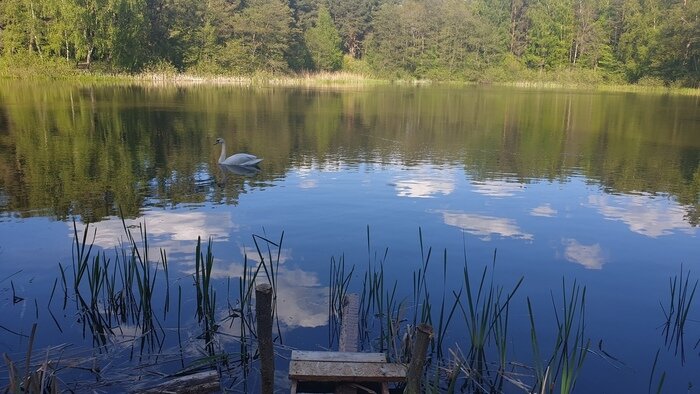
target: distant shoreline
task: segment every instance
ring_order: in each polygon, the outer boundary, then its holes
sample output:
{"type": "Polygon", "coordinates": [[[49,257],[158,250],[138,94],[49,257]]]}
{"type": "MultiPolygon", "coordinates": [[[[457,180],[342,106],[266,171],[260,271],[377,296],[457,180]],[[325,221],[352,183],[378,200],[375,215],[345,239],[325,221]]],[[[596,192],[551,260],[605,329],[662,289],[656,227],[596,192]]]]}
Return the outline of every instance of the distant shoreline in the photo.
{"type": "Polygon", "coordinates": [[[47,80],[83,83],[143,83],[147,84],[184,86],[191,85],[225,85],[247,87],[275,87],[338,88],[353,88],[386,85],[423,86],[427,85],[450,86],[487,86],[535,89],[567,89],[616,93],[644,93],[667,94],[690,96],[700,96],[700,88],[670,87],[659,84],[646,85],[642,84],[607,83],[592,83],[588,81],[579,82],[562,80],[548,79],[547,75],[558,75],[553,72],[545,75],[543,78],[534,80],[526,78],[514,81],[474,81],[414,79],[389,79],[342,71],[334,72],[319,72],[288,75],[263,72],[248,76],[218,75],[202,75],[172,72],[144,72],[136,74],[122,74],[104,73],[75,69],[49,70],[37,70],[30,66],[28,70],[0,69],[0,80],[31,81],[43,81],[47,80]]]}

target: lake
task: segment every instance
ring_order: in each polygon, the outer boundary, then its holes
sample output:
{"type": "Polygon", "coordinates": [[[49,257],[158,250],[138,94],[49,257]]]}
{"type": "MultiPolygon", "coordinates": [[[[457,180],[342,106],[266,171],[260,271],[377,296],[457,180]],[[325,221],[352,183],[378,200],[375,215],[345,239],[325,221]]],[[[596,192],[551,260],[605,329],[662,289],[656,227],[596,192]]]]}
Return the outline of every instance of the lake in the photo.
{"type": "MultiPolygon", "coordinates": [[[[395,299],[409,317],[431,304],[434,327],[443,296],[450,307],[459,293],[462,303],[444,336],[444,346],[469,350],[469,336],[461,310],[465,310],[464,263],[477,283],[483,269],[508,294],[523,277],[508,306],[508,360],[535,368],[528,301],[532,308],[543,360],[552,352],[565,297],[576,286],[585,287],[585,313],[579,313],[590,346],[576,384],[576,392],[655,392],[663,377],[663,392],[698,391],[700,301],[690,293],[700,274],[700,98],[666,95],[488,87],[404,86],[302,88],[210,86],[96,86],[1,81],[0,88],[0,345],[22,371],[32,325],[37,322],[34,362],[40,362],[52,345],[51,355],[93,364],[57,371],[70,388],[119,391],[136,383],[133,371],[170,373],[185,369],[211,355],[199,335],[201,324],[193,314],[195,254],[198,236],[213,249],[213,287],[217,295],[218,350],[231,355],[241,352],[239,324],[228,324],[238,296],[238,278],[264,256],[276,264],[277,328],[283,342],[277,364],[279,387],[285,383],[288,349],[319,350],[329,346],[330,267],[344,261],[346,276],[354,265],[349,292],[362,292],[365,272],[382,269],[387,297],[396,282],[395,299]],[[162,269],[155,280],[159,338],[144,340],[147,321],[109,321],[110,332],[101,339],[71,293],[76,234],[79,244],[87,222],[89,239],[113,271],[130,229],[141,246],[140,230],[146,228],[150,261],[158,262],[163,249],[169,266],[167,290],[162,269]],[[218,137],[226,139],[228,154],[248,152],[264,158],[258,170],[243,174],[220,167],[218,137]],[[426,259],[425,284],[431,300],[416,304],[415,280],[426,259]],[[678,310],[688,311],[682,343],[674,330],[678,310]],[[162,311],[167,294],[170,312],[162,311]]],[[[225,383],[231,391],[249,391],[256,383],[230,379],[225,383]]],[[[513,385],[505,383],[504,392],[522,392],[513,385]]],[[[490,343],[489,361],[494,363],[494,343],[490,343]]],[[[0,377],[7,385],[7,366],[0,377]]]]}

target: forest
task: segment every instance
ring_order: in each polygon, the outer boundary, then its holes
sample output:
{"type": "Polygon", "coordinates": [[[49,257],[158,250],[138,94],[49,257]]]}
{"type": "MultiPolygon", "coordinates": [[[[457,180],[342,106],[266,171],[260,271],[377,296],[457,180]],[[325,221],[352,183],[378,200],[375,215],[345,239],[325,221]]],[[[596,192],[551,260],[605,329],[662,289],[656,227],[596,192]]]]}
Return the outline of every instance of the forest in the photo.
{"type": "Polygon", "coordinates": [[[390,79],[423,79],[449,81],[499,82],[537,80],[568,80],[581,83],[636,83],[641,85],[698,87],[700,80],[700,0],[206,0],[1,0],[0,5],[0,68],[18,68],[41,62],[73,69],[86,69],[107,73],[138,73],[152,70],[219,75],[286,74],[341,71],[390,79]]]}

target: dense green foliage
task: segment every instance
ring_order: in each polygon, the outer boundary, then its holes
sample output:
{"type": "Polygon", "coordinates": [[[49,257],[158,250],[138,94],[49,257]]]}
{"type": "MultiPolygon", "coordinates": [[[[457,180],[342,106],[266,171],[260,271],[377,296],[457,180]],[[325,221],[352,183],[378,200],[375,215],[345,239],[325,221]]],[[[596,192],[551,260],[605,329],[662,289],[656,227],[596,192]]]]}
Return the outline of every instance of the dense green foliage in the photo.
{"type": "Polygon", "coordinates": [[[28,58],[34,63],[52,62],[60,58],[73,65],[106,71],[139,72],[157,65],[169,64],[179,71],[243,75],[259,72],[289,72],[337,70],[351,64],[354,70],[366,70],[378,76],[478,81],[549,80],[567,79],[582,82],[627,82],[656,85],[681,85],[697,87],[700,80],[700,0],[260,0],[3,0],[0,4],[0,51],[5,59],[3,66],[21,69],[28,58]]]}

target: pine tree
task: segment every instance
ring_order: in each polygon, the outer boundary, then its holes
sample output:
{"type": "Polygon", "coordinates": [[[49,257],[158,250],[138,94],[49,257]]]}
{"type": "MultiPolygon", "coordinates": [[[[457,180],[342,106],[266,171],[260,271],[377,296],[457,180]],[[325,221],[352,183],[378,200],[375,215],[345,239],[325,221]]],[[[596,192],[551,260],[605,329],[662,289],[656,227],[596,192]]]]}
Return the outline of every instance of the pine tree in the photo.
{"type": "Polygon", "coordinates": [[[330,71],[340,70],[342,63],[341,38],[336,27],[333,23],[330,13],[325,6],[321,6],[318,11],[318,16],[316,25],[310,28],[306,33],[305,38],[307,46],[313,60],[314,65],[317,70],[330,71]]]}

